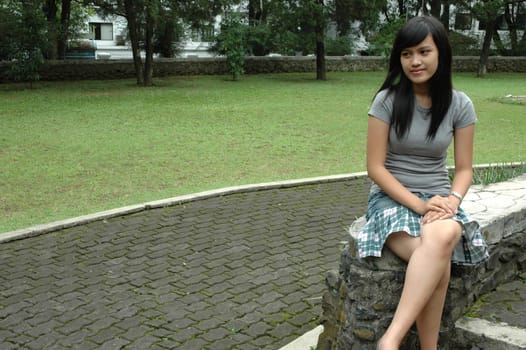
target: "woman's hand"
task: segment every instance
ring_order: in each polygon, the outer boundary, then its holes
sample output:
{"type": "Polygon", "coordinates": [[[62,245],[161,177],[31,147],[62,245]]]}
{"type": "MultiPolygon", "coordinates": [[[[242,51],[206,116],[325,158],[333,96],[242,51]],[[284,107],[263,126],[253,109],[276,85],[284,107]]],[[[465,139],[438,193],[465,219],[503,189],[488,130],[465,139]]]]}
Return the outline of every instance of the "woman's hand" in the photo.
{"type": "Polygon", "coordinates": [[[425,204],[425,213],[422,219],[422,224],[432,223],[433,221],[447,219],[453,217],[457,213],[459,204],[460,204],[458,199],[452,196],[446,197],[439,196],[437,195],[428,200],[425,204]]]}

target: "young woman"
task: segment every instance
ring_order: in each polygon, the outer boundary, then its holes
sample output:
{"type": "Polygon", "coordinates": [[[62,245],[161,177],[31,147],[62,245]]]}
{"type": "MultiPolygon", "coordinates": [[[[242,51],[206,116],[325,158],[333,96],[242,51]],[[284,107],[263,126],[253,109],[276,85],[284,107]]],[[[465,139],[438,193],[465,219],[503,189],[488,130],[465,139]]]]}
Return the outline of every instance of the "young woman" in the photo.
{"type": "Polygon", "coordinates": [[[421,350],[436,350],[443,308],[450,277],[451,262],[462,264],[475,264],[488,258],[487,246],[481,234],[478,223],[469,218],[459,206],[472,181],[472,154],[476,116],[471,100],[463,93],[452,89],[451,72],[452,55],[446,32],[442,24],[433,17],[422,16],[410,19],[397,35],[391,54],[388,76],[374,98],[369,113],[367,143],[367,172],[373,182],[366,215],[367,221],[358,239],[358,252],[361,257],[380,256],[384,244],[408,264],[402,294],[391,324],[381,338],[376,348],[383,350],[397,349],[411,326],[416,322],[421,350]],[[453,139],[455,168],[454,180],[450,183],[446,166],[447,149],[453,139]]]}

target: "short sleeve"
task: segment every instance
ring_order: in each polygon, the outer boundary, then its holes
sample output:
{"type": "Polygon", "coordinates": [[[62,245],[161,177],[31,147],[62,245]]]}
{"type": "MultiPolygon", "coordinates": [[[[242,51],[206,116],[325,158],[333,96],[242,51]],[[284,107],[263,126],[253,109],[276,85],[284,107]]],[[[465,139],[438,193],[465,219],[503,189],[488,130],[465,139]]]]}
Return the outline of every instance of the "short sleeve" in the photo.
{"type": "Polygon", "coordinates": [[[469,97],[465,93],[457,91],[455,96],[458,100],[456,104],[456,108],[453,125],[455,129],[458,128],[463,128],[468,126],[477,122],[477,118],[473,103],[469,97]]]}
{"type": "Polygon", "coordinates": [[[393,99],[392,94],[388,94],[388,90],[383,90],[378,92],[374,98],[368,113],[369,115],[377,118],[389,124],[391,123],[391,119],[393,107],[393,99]]]}

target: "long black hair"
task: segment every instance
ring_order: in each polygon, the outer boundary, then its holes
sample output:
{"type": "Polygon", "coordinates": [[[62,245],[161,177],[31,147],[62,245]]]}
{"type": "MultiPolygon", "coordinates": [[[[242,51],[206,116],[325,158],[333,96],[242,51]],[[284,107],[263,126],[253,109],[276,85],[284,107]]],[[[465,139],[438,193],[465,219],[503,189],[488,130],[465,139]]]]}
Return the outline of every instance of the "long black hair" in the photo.
{"type": "Polygon", "coordinates": [[[392,121],[391,125],[394,129],[398,137],[403,137],[409,129],[412,120],[414,105],[414,97],[412,83],[403,72],[401,62],[401,54],[404,49],[419,45],[430,33],[438,50],[438,69],[429,81],[429,95],[432,101],[431,113],[432,117],[427,134],[428,139],[433,139],[450,106],[452,97],[452,89],[451,70],[452,54],[446,30],[440,21],[430,16],[419,16],[410,19],[400,30],[396,36],[390,56],[389,69],[387,76],[379,91],[389,89],[389,93],[394,93],[394,100],[392,121]]]}

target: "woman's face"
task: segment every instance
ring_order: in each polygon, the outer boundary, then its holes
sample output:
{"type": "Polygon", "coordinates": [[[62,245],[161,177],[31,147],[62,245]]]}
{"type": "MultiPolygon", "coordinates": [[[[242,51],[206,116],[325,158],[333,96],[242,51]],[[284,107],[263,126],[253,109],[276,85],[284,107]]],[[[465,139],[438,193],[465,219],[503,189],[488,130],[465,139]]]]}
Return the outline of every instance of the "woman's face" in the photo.
{"type": "Polygon", "coordinates": [[[409,80],[413,82],[414,85],[419,85],[426,84],[437,71],[439,54],[437,46],[436,46],[430,33],[424,40],[415,46],[406,48],[402,50],[400,59],[403,71],[409,80]]]}

